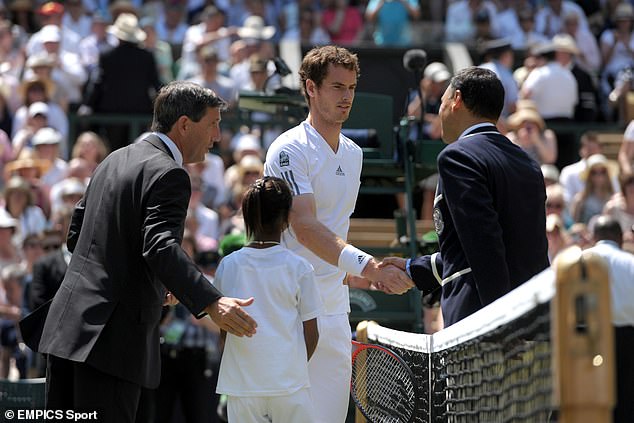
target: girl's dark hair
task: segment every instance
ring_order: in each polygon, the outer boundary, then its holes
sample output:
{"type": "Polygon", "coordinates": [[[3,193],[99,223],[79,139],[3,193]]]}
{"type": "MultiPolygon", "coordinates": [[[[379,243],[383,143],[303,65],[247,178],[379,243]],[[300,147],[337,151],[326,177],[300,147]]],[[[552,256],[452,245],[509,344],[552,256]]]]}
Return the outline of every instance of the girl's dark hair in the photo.
{"type": "Polygon", "coordinates": [[[258,180],[249,187],[242,200],[242,209],[247,236],[251,240],[255,234],[266,230],[271,231],[277,229],[283,230],[288,222],[289,215],[292,204],[292,195],[287,183],[282,179],[275,177],[267,176],[258,180]]]}

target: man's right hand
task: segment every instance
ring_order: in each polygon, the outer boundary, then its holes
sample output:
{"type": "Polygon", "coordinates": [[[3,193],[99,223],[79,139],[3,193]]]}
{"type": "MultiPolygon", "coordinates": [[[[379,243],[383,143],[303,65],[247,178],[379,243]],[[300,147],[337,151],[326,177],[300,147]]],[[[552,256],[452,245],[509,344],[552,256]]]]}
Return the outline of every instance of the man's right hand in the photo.
{"type": "Polygon", "coordinates": [[[388,265],[392,265],[397,267],[402,270],[406,271],[406,267],[407,259],[399,257],[385,257],[379,264],[379,268],[384,267],[388,265]]]}
{"type": "Polygon", "coordinates": [[[256,333],[257,322],[242,308],[252,304],[254,300],[252,297],[246,300],[242,299],[226,297],[221,297],[219,300],[213,303],[205,309],[213,321],[223,330],[227,332],[240,337],[245,336],[250,337],[256,333]]]}
{"type": "Polygon", "coordinates": [[[380,265],[373,259],[368,262],[362,273],[362,276],[372,281],[375,286],[376,287],[389,294],[402,294],[406,292],[414,286],[414,282],[410,279],[405,271],[395,265],[380,265]]]}

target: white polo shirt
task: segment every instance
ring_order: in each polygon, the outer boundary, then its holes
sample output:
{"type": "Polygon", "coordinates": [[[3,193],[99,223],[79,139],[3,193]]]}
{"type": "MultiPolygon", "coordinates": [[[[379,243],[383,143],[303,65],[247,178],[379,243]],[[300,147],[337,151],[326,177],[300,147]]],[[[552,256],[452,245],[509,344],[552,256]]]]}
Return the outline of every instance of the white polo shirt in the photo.
{"type": "MultiPolygon", "coordinates": [[[[354,210],[359,190],[363,155],[360,147],[344,135],[340,135],[338,151],[335,153],[325,140],[308,122],[304,122],[280,135],[267,150],[264,175],[280,177],[288,182],[294,195],[314,194],[317,219],[340,238],[346,240],[349,228],[350,217],[354,210]]],[[[284,232],[282,239],[285,246],[308,260],[314,266],[317,284],[320,290],[326,314],[336,314],[350,312],[348,289],[342,282],[345,275],[344,271],[326,262],[299,243],[294,232],[290,229],[284,232]]]]}
{"type": "Polygon", "coordinates": [[[530,91],[530,99],[534,101],[538,111],[544,119],[555,118],[572,118],[574,115],[574,108],[578,101],[577,81],[571,71],[555,62],[548,63],[535,69],[529,74],[524,83],[522,88],[530,91]]]}

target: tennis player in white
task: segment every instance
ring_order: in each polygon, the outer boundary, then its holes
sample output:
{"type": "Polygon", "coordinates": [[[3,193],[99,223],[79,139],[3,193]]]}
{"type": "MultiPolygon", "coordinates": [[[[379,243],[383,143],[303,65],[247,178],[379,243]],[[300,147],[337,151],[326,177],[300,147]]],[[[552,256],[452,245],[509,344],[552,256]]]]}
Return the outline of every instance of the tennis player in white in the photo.
{"type": "Polygon", "coordinates": [[[348,116],[353,102],[359,72],[358,57],[342,47],[324,46],[313,49],[306,54],[300,68],[301,87],[309,107],[309,114],[306,120],[278,137],[268,149],[265,166],[265,175],[277,176],[286,180],[294,195],[290,219],[290,227],[281,238],[285,246],[308,260],[315,268],[315,276],[324,306],[324,314],[318,317],[319,339],[316,351],[309,363],[310,389],[317,416],[316,421],[322,423],[343,423],[347,415],[351,369],[351,331],[348,316],[350,310],[348,288],[344,283],[346,273],[357,277],[354,281],[364,281],[365,285],[360,287],[401,294],[414,285],[404,272],[392,266],[380,267],[372,256],[346,243],[350,217],[354,209],[358,194],[362,163],[362,150],[352,141],[341,134],[341,128],[348,116]]]}
{"type": "Polygon", "coordinates": [[[314,406],[308,389],[309,383],[307,363],[315,349],[319,338],[316,319],[323,309],[311,265],[304,259],[280,245],[281,232],[288,226],[288,218],[292,202],[292,195],[286,183],[279,178],[266,177],[255,182],[245,194],[242,205],[248,242],[243,248],[223,258],[215,275],[214,285],[225,293],[244,292],[256,299],[249,312],[258,322],[258,332],[247,342],[236,336],[222,332],[226,337],[217,386],[217,392],[228,396],[227,404],[228,422],[233,423],[314,423],[314,406]]]}

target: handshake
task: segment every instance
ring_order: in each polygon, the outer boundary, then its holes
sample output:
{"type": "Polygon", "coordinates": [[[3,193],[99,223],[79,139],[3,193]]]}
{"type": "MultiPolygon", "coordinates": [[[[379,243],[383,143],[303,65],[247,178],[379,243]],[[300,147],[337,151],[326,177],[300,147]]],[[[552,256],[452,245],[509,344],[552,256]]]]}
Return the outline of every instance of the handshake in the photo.
{"type": "Polygon", "coordinates": [[[375,259],[371,259],[364,268],[361,276],[348,275],[345,281],[351,288],[355,288],[381,291],[387,294],[403,294],[413,287],[414,283],[408,275],[406,271],[406,259],[395,257],[389,257],[378,263],[375,259]]]}

